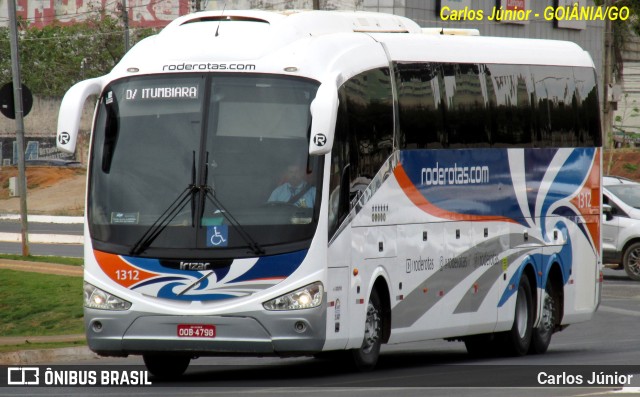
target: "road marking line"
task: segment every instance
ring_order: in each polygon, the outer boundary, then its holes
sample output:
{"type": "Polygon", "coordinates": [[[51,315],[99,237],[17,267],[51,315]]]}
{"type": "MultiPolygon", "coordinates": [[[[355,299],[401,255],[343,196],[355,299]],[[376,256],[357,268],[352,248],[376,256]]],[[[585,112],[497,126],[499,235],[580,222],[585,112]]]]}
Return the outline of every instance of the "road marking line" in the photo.
{"type": "Polygon", "coordinates": [[[617,308],[601,305],[598,310],[613,313],[631,316],[640,317],[640,311],[636,311],[624,309],[617,308]]]}
{"type": "MultiPolygon", "coordinates": [[[[84,222],[84,218],[79,216],[60,216],[38,215],[27,215],[28,222],[41,223],[47,223],[70,224],[81,224],[84,222]]],[[[21,216],[17,214],[0,214],[0,221],[7,220],[15,221],[16,220],[20,220],[21,216]]]]}
{"type": "MultiPolygon", "coordinates": [[[[29,233],[29,242],[32,243],[57,244],[77,244],[81,245],[84,244],[84,236],[75,235],[53,234],[33,234],[29,233]]],[[[22,237],[20,233],[12,233],[0,232],[0,242],[11,242],[18,243],[22,241],[22,237]]]]}

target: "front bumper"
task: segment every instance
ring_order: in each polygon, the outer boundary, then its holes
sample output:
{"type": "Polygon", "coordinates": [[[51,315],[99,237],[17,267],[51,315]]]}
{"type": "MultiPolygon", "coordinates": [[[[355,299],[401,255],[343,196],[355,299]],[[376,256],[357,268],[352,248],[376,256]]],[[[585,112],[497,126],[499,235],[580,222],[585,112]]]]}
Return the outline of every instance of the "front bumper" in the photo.
{"type": "Polygon", "coordinates": [[[88,344],[91,350],[101,355],[110,356],[123,356],[131,354],[160,353],[186,353],[196,356],[223,355],[278,355],[282,356],[311,354],[321,351],[325,342],[326,324],[326,309],[321,306],[317,308],[294,311],[268,311],[252,313],[243,313],[243,316],[223,316],[161,315],[131,311],[121,312],[100,310],[85,308],[85,325],[88,344]],[[177,332],[178,324],[200,324],[215,325],[216,333],[215,338],[199,337],[178,337],[177,332]]]}

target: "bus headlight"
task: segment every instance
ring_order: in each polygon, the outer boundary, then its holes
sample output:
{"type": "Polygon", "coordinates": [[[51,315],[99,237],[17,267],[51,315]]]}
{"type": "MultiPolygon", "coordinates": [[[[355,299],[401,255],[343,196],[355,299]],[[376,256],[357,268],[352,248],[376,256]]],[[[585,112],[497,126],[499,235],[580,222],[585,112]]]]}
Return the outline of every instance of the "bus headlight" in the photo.
{"type": "Polygon", "coordinates": [[[295,310],[313,308],[322,305],[324,290],[323,286],[321,282],[316,282],[289,293],[278,297],[263,303],[263,307],[267,310],[277,311],[280,310],[295,310]]]}
{"type": "Polygon", "coordinates": [[[84,306],[90,308],[108,310],[127,310],[131,307],[131,303],[108,293],[86,282],[84,284],[84,306]]]}

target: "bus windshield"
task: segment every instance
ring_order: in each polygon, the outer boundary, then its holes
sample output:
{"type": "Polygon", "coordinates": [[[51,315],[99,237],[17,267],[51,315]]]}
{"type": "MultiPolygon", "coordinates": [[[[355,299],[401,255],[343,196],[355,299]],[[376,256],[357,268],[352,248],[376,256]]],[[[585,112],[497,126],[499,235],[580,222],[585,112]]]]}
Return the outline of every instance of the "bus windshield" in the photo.
{"type": "Polygon", "coordinates": [[[237,256],[242,254],[233,250],[244,250],[252,244],[265,248],[268,254],[296,248],[309,243],[317,225],[322,174],[322,158],[308,155],[308,137],[311,120],[309,108],[318,87],[315,81],[270,75],[208,74],[176,74],[133,77],[118,80],[107,86],[99,100],[91,151],[88,214],[91,237],[96,248],[117,253],[130,253],[151,229],[158,235],[145,243],[141,255],[184,256],[187,250],[190,256],[237,256]]]}

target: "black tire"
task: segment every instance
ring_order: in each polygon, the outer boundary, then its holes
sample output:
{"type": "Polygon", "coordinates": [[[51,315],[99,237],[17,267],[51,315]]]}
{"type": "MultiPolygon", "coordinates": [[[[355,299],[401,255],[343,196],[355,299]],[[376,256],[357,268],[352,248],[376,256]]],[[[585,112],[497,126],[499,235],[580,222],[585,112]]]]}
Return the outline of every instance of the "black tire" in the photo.
{"type": "Polygon", "coordinates": [[[174,379],[181,376],[187,369],[190,363],[191,357],[182,355],[144,354],[143,358],[145,365],[150,373],[155,377],[159,379],[174,379]]]}
{"type": "Polygon", "coordinates": [[[629,277],[635,281],[640,281],[640,243],[637,242],[630,245],[625,251],[623,257],[623,266],[625,271],[629,277]]]}
{"type": "Polygon", "coordinates": [[[377,291],[374,288],[368,301],[365,323],[365,332],[363,342],[360,348],[351,350],[354,365],[357,370],[364,371],[368,371],[373,369],[378,361],[380,349],[382,342],[382,337],[383,311],[377,291]]]}
{"type": "Polygon", "coordinates": [[[559,321],[559,306],[560,304],[558,294],[554,287],[552,286],[549,280],[546,285],[542,302],[542,311],[539,325],[533,331],[531,343],[529,351],[530,354],[542,354],[546,352],[550,344],[552,335],[559,321]]]}
{"type": "Polygon", "coordinates": [[[522,356],[527,354],[531,343],[533,330],[534,307],[533,302],[530,284],[527,277],[523,274],[519,284],[516,299],[516,304],[513,327],[504,334],[504,341],[503,348],[505,354],[513,356],[522,356]]]}
{"type": "Polygon", "coordinates": [[[475,335],[468,336],[463,339],[465,344],[466,349],[469,355],[479,358],[483,358],[496,356],[497,349],[496,348],[496,339],[494,334],[481,334],[475,335]]]}

